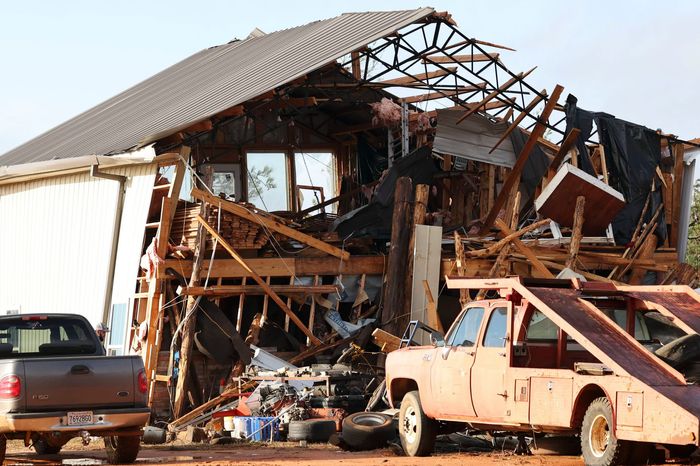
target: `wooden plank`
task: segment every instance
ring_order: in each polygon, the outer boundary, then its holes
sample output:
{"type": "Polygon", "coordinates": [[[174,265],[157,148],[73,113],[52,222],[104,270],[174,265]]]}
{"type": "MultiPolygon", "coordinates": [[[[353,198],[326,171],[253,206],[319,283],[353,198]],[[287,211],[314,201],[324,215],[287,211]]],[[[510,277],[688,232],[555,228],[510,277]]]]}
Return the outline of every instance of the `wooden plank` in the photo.
{"type": "MultiPolygon", "coordinates": [[[[246,292],[240,294],[239,298],[237,314],[236,323],[236,330],[239,334],[241,332],[242,322],[246,292]]],[[[246,283],[247,277],[243,277],[241,283],[241,287],[246,287],[246,283]]]]}
{"type": "Polygon", "coordinates": [[[475,105],[469,110],[461,117],[457,120],[456,124],[460,123],[477,111],[484,105],[492,100],[497,96],[505,91],[517,82],[522,80],[537,68],[533,67],[532,69],[524,73],[520,73],[510,79],[486,96],[482,101],[475,105]]]}
{"type": "Polygon", "coordinates": [[[300,320],[280,297],[269,287],[263,278],[250,268],[244,259],[235,251],[231,245],[216,232],[206,221],[202,216],[198,215],[197,219],[212,236],[217,239],[224,249],[247,270],[250,275],[266,292],[270,297],[290,318],[302,331],[310,340],[312,344],[318,345],[322,342],[311,333],[311,332],[300,320]]]}
{"type": "Polygon", "coordinates": [[[505,181],[492,208],[484,221],[481,233],[485,234],[494,222],[511,193],[516,180],[518,180],[527,161],[538,140],[544,133],[547,127],[546,123],[563,90],[563,86],[557,85],[554,90],[543,111],[536,125],[525,144],[516,161],[508,177],[505,181]]]}
{"type": "MultiPolygon", "coordinates": [[[[541,278],[556,278],[537,257],[535,253],[530,248],[526,246],[517,238],[512,238],[513,245],[524,255],[530,260],[532,265],[537,273],[532,274],[541,278]]],[[[507,236],[514,233],[505,223],[504,221],[499,218],[495,219],[495,226],[500,229],[503,234],[507,236]]]]}
{"type": "Polygon", "coordinates": [[[482,249],[467,251],[463,253],[465,257],[484,257],[495,254],[510,242],[520,237],[545,225],[547,225],[552,221],[549,219],[542,219],[527,226],[517,231],[509,233],[503,238],[494,244],[482,249]]]}
{"type": "Polygon", "coordinates": [[[453,90],[437,91],[430,92],[423,94],[401,98],[400,100],[410,104],[424,102],[443,98],[447,98],[460,95],[461,94],[470,93],[484,88],[486,84],[484,83],[480,86],[466,86],[457,88],[453,90]]]}
{"type": "MultiPolygon", "coordinates": [[[[373,275],[382,275],[386,269],[386,257],[378,255],[370,256],[352,256],[346,261],[341,261],[333,257],[260,258],[246,259],[250,267],[262,276],[279,277],[321,275],[338,275],[343,274],[358,275],[362,274],[373,275]]],[[[211,265],[210,278],[216,278],[221,277],[230,278],[250,276],[246,269],[233,259],[216,259],[211,265]]],[[[157,275],[158,279],[173,278],[164,273],[169,267],[186,277],[191,273],[192,265],[192,260],[167,259],[158,268],[157,275]]],[[[209,270],[210,260],[204,260],[203,269],[209,270]]]]}
{"type": "Polygon", "coordinates": [[[671,225],[670,246],[676,248],[680,239],[679,234],[680,215],[683,183],[683,169],[684,147],[682,143],[673,144],[674,167],[673,190],[673,201],[671,225]]]}
{"type": "MultiPolygon", "coordinates": [[[[174,178],[171,182],[167,197],[163,201],[163,211],[157,233],[157,253],[159,257],[163,258],[167,255],[168,242],[180,192],[184,178],[186,167],[184,163],[181,159],[177,164],[175,169],[174,178]]],[[[181,158],[186,160],[190,152],[189,146],[183,146],[180,152],[181,158]]]]}
{"type": "Polygon", "coordinates": [[[500,145],[522,121],[544,98],[546,95],[546,89],[543,89],[539,95],[535,96],[531,102],[527,106],[510,125],[503,134],[499,140],[489,152],[490,154],[497,149],[500,145]]]}
{"type": "Polygon", "coordinates": [[[207,202],[224,210],[256,223],[262,224],[271,230],[308,245],[316,249],[344,260],[346,260],[351,256],[348,252],[332,246],[325,242],[298,231],[285,225],[271,218],[262,215],[258,215],[235,203],[217,197],[197,188],[193,188],[191,195],[197,199],[207,202]]]}
{"type": "Polygon", "coordinates": [[[400,346],[401,340],[400,338],[385,331],[379,328],[378,328],[373,331],[372,336],[373,340],[376,345],[380,347],[380,351],[387,353],[397,350],[400,346]]]}
{"type": "Polygon", "coordinates": [[[434,299],[431,289],[427,280],[423,280],[422,283],[424,290],[426,296],[427,304],[426,314],[428,318],[428,326],[443,333],[444,331],[441,321],[438,314],[437,308],[437,304],[434,299]]]}
{"type": "MultiPolygon", "coordinates": [[[[266,295],[266,291],[262,286],[246,284],[239,285],[226,285],[205,287],[199,286],[183,288],[178,288],[178,294],[190,296],[224,297],[231,296],[235,296],[243,294],[250,295],[266,295]]],[[[286,295],[293,294],[297,295],[322,294],[334,293],[338,291],[338,286],[334,285],[312,285],[308,286],[294,285],[268,285],[270,289],[279,294],[286,295]]]]}
{"type": "Polygon", "coordinates": [[[584,211],[586,200],[585,196],[578,196],[576,203],[570,246],[569,247],[569,256],[566,263],[566,266],[572,270],[576,270],[575,266],[583,233],[584,215],[584,211]]]}
{"type": "Polygon", "coordinates": [[[425,64],[436,63],[454,63],[477,62],[484,62],[488,61],[499,60],[499,53],[494,53],[492,54],[472,54],[450,55],[430,55],[423,58],[421,62],[425,64]]]}
{"type": "Polygon", "coordinates": [[[376,82],[376,84],[387,86],[398,85],[402,85],[425,81],[429,79],[442,77],[456,72],[457,67],[446,67],[446,69],[417,74],[412,77],[411,76],[407,76],[376,82]]]}

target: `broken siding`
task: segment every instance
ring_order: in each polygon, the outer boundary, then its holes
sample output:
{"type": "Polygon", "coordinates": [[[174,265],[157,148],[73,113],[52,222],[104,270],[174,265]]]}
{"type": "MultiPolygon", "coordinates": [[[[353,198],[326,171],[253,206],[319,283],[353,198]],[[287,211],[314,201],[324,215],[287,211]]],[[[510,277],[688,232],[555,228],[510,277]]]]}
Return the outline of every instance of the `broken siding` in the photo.
{"type": "MultiPolygon", "coordinates": [[[[5,219],[0,234],[0,314],[13,309],[23,312],[77,313],[87,317],[93,324],[102,321],[118,187],[117,181],[92,178],[88,172],[0,186],[0,218],[5,219]]],[[[145,186],[152,186],[155,174],[155,166],[151,164],[107,170],[107,172],[130,177],[127,186],[117,265],[117,277],[120,289],[115,291],[115,296],[123,296],[126,280],[122,275],[130,275],[132,289],[150,196],[145,198],[145,186]],[[135,235],[128,230],[135,230],[139,234],[135,235]]]]}

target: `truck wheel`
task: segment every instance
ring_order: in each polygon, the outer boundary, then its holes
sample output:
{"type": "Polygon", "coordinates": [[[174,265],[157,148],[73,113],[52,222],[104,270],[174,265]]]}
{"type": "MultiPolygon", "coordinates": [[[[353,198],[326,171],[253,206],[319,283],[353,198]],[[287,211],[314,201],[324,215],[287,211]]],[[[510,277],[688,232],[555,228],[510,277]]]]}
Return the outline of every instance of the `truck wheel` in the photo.
{"type": "Polygon", "coordinates": [[[49,445],[44,439],[39,439],[33,442],[33,447],[35,451],[38,455],[47,455],[58,454],[62,447],[60,446],[55,446],[49,445]]]}
{"type": "Polygon", "coordinates": [[[345,442],[352,447],[359,450],[370,450],[384,447],[392,439],[396,437],[396,430],[393,424],[393,418],[387,414],[372,412],[362,412],[352,414],[344,419],[342,423],[342,437],[345,442]]]}
{"type": "Polygon", "coordinates": [[[111,464],[133,463],[136,459],[140,448],[140,437],[136,435],[131,436],[113,436],[105,437],[104,439],[107,461],[111,464]]]}
{"type": "Polygon", "coordinates": [[[409,456],[427,456],[433,451],[437,429],[437,424],[435,420],[427,417],[423,410],[421,405],[418,391],[412,391],[405,394],[401,403],[399,422],[399,432],[401,443],[405,452],[409,456]]]}
{"type": "Polygon", "coordinates": [[[612,408],[609,401],[606,397],[600,397],[592,401],[584,416],[581,429],[581,448],[585,464],[591,466],[611,466],[626,463],[630,448],[630,443],[616,438],[614,431],[612,408]]]}

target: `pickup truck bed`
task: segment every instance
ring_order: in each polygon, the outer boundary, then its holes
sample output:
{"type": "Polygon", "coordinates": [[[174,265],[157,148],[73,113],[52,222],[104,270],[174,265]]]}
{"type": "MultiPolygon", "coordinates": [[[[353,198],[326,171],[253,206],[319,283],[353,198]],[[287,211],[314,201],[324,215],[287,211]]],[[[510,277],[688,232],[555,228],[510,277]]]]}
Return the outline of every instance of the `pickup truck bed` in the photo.
{"type": "Polygon", "coordinates": [[[148,421],[150,411],[147,406],[146,383],[142,359],[137,356],[106,357],[103,347],[87,321],[81,316],[62,314],[36,315],[0,316],[0,415],[0,448],[4,457],[4,441],[8,438],[31,438],[37,452],[44,453],[58,452],[63,444],[74,436],[104,436],[110,462],[130,462],[136,459],[141,429],[148,421]]]}

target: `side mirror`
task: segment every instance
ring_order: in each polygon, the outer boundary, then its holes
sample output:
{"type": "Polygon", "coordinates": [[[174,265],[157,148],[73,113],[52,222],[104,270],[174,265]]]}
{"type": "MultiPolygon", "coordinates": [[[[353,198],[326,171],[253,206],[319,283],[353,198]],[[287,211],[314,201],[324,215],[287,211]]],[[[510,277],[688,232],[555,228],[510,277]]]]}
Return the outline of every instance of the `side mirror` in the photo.
{"type": "Polygon", "coordinates": [[[434,346],[439,347],[445,347],[446,345],[445,341],[444,336],[441,332],[437,331],[433,331],[430,335],[431,342],[434,346]]]}

